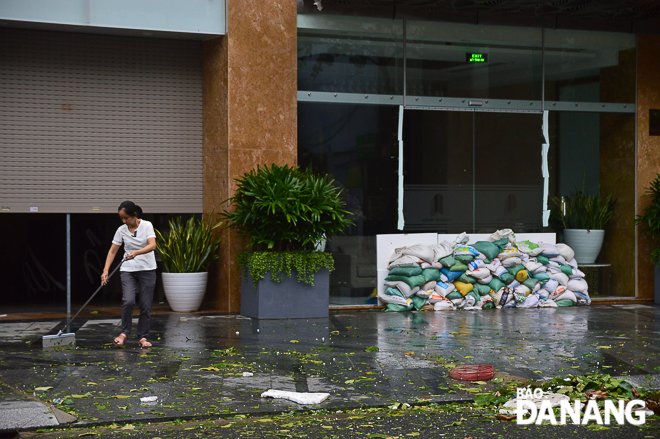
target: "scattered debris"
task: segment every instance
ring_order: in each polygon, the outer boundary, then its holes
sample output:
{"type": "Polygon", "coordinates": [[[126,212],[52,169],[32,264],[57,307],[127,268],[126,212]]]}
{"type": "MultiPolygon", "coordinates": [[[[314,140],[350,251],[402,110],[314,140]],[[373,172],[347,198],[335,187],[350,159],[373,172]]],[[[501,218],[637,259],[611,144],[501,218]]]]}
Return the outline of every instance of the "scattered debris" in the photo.
{"type": "Polygon", "coordinates": [[[331,396],[329,393],[314,393],[300,392],[284,391],[269,389],[269,390],[261,394],[262,399],[267,397],[279,399],[286,399],[301,404],[320,404],[331,396]]]}

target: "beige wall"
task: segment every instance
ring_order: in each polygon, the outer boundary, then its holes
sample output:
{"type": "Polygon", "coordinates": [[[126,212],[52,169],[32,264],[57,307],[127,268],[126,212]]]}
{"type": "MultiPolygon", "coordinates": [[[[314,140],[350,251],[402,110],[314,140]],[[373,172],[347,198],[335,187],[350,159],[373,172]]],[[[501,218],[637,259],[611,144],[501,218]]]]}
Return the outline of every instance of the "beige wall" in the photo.
{"type": "MultiPolygon", "coordinates": [[[[204,111],[204,214],[222,211],[226,206],[222,202],[231,196],[235,188],[234,179],[260,164],[295,164],[297,159],[297,19],[296,2],[285,0],[275,0],[256,4],[252,2],[229,1],[227,5],[228,35],[204,42],[203,67],[204,111]]],[[[237,256],[245,246],[233,232],[224,231],[220,251],[220,258],[210,272],[209,286],[204,304],[204,308],[224,312],[240,312],[240,272],[235,262],[237,256]]]]}
{"type": "MultiPolygon", "coordinates": [[[[660,35],[638,35],[637,97],[637,176],[636,213],[640,214],[649,201],[643,197],[650,183],[660,171],[660,136],[649,136],[649,109],[660,109],[660,56],[660,35]]],[[[653,247],[648,238],[637,230],[637,299],[652,299],[654,295],[654,277],[653,266],[650,260],[650,253],[653,247]]]]}

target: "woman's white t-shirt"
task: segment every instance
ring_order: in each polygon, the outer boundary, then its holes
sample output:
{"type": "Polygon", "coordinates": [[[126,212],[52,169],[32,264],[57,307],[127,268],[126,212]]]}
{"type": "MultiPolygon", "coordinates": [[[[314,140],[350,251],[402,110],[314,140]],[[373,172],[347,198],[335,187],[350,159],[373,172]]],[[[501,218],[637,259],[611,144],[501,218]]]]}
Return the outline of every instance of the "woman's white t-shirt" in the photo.
{"type": "MultiPolygon", "coordinates": [[[[130,253],[148,246],[148,238],[154,238],[156,237],[152,223],[142,219],[134,234],[129,232],[128,226],[125,224],[118,228],[113,239],[113,244],[120,246],[123,244],[126,253],[130,253]]],[[[157,268],[154,251],[145,254],[137,255],[134,259],[125,261],[122,265],[120,271],[131,272],[153,270],[157,268]]]]}

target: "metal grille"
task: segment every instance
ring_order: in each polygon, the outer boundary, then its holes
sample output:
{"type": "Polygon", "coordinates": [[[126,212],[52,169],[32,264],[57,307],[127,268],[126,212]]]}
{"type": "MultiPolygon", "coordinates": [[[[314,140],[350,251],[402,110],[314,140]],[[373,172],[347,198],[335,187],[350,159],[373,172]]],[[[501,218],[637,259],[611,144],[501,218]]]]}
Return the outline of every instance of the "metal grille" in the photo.
{"type": "Polygon", "coordinates": [[[202,53],[201,42],[13,29],[0,29],[0,190],[0,206],[13,212],[26,212],[38,207],[38,212],[79,213],[99,211],[113,214],[120,202],[127,199],[135,201],[148,213],[202,212],[202,53]]]}

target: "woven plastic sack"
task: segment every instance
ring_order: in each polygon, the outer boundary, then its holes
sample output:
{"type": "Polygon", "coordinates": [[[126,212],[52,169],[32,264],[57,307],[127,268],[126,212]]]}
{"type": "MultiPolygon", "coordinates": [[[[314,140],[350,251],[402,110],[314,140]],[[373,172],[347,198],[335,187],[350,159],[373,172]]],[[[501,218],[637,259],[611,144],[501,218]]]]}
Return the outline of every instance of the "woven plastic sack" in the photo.
{"type": "Polygon", "coordinates": [[[540,255],[536,258],[538,262],[544,265],[548,265],[549,261],[550,263],[549,258],[548,258],[544,256],[540,255]]]}
{"type": "Polygon", "coordinates": [[[556,305],[559,307],[564,307],[575,306],[576,304],[576,303],[570,300],[566,300],[562,299],[563,300],[559,300],[555,301],[556,305]]]}
{"type": "Polygon", "coordinates": [[[413,306],[418,312],[427,302],[427,299],[415,295],[411,297],[413,306]]]}
{"type": "Polygon", "coordinates": [[[540,282],[547,282],[550,278],[550,276],[546,273],[542,272],[540,273],[534,273],[532,276],[532,278],[540,282]]]}
{"type": "Polygon", "coordinates": [[[456,260],[456,262],[449,270],[453,272],[459,272],[461,273],[467,271],[467,265],[458,260],[456,260]]]}
{"type": "Polygon", "coordinates": [[[396,267],[402,267],[419,266],[423,262],[419,258],[408,255],[403,255],[399,257],[390,260],[388,264],[388,270],[391,270],[396,267]]]}
{"type": "Polygon", "coordinates": [[[412,303],[410,306],[406,306],[392,303],[387,303],[386,307],[385,312],[402,312],[414,310],[413,309],[412,303]]]}
{"type": "Polygon", "coordinates": [[[507,259],[513,257],[518,257],[522,256],[523,253],[518,250],[519,249],[512,248],[510,249],[506,249],[499,253],[498,258],[504,263],[505,259],[507,259]]]}
{"type": "Polygon", "coordinates": [[[455,265],[456,262],[454,257],[452,252],[452,254],[440,259],[439,260],[439,261],[443,266],[448,268],[454,265],[455,265]]]}
{"type": "Polygon", "coordinates": [[[471,276],[469,276],[465,273],[464,273],[456,280],[461,282],[474,284],[477,283],[478,280],[475,278],[471,276]]]}
{"type": "Polygon", "coordinates": [[[429,290],[432,291],[434,290],[437,283],[437,282],[433,280],[425,283],[420,289],[422,290],[429,291],[429,290]]]}
{"type": "Polygon", "coordinates": [[[435,291],[433,290],[427,290],[421,289],[415,293],[418,296],[427,299],[433,294],[435,294],[435,291]]]}
{"type": "Polygon", "coordinates": [[[411,266],[409,267],[395,267],[389,271],[388,275],[393,275],[406,276],[408,277],[417,275],[421,275],[423,271],[421,267],[417,266],[413,267],[411,266]]]}
{"type": "Polygon", "coordinates": [[[539,307],[544,308],[550,308],[559,306],[553,301],[554,300],[548,299],[539,302],[539,307]]]}
{"type": "Polygon", "coordinates": [[[473,271],[485,266],[485,264],[483,260],[479,259],[475,259],[475,260],[469,263],[468,266],[468,271],[473,271]]]}
{"type": "Polygon", "coordinates": [[[477,279],[482,279],[492,275],[491,274],[490,270],[484,267],[485,268],[479,268],[475,270],[471,271],[469,269],[466,273],[466,275],[470,276],[477,279]]]}
{"type": "Polygon", "coordinates": [[[523,263],[524,267],[531,273],[534,273],[540,268],[544,266],[535,259],[536,258],[532,258],[527,261],[523,263]]]}
{"type": "Polygon", "coordinates": [[[455,290],[455,287],[453,283],[447,283],[440,281],[438,281],[435,288],[435,292],[443,297],[445,297],[450,293],[455,290]]]}
{"type": "Polygon", "coordinates": [[[567,286],[569,279],[567,275],[563,273],[559,272],[560,273],[551,273],[550,275],[551,279],[557,280],[560,285],[567,286]]]}
{"type": "Polygon", "coordinates": [[[522,283],[523,282],[529,277],[529,273],[524,268],[516,273],[515,278],[517,281],[522,283]]]}
{"type": "Polygon", "coordinates": [[[474,284],[462,282],[457,280],[458,281],[454,281],[454,285],[459,292],[464,296],[468,293],[474,288],[474,284]]]}
{"type": "Polygon", "coordinates": [[[402,297],[408,298],[420,290],[420,287],[418,286],[411,288],[407,283],[399,281],[389,281],[385,283],[385,287],[396,289],[401,293],[402,297]]]}
{"type": "Polygon", "coordinates": [[[445,297],[448,299],[454,301],[452,300],[461,299],[461,300],[463,299],[463,295],[458,291],[452,291],[445,297]]]}
{"type": "Polygon", "coordinates": [[[489,294],[492,289],[489,285],[486,285],[478,283],[476,285],[475,283],[472,291],[476,293],[480,296],[484,296],[489,294]]]}
{"type": "Polygon", "coordinates": [[[437,281],[440,277],[440,270],[436,268],[428,268],[423,270],[422,275],[428,283],[428,281],[437,281]]]}
{"type": "Polygon", "coordinates": [[[570,277],[571,276],[573,275],[573,270],[571,266],[569,265],[564,265],[560,267],[560,271],[570,277]]]}
{"type": "Polygon", "coordinates": [[[493,277],[494,276],[490,275],[485,278],[481,279],[478,279],[478,282],[482,284],[488,285],[493,279],[493,277]]]}
{"type": "Polygon", "coordinates": [[[462,272],[452,271],[448,268],[443,268],[442,270],[441,268],[441,273],[447,277],[447,281],[452,282],[457,279],[461,276],[462,272]]]}
{"type": "Polygon", "coordinates": [[[410,255],[418,258],[422,260],[430,263],[435,261],[435,252],[430,246],[422,244],[417,244],[412,246],[395,249],[395,254],[400,253],[403,255],[410,255]]]}
{"type": "Polygon", "coordinates": [[[539,243],[540,245],[544,247],[544,251],[540,254],[548,258],[552,258],[558,256],[559,254],[557,248],[554,244],[544,243],[539,243]]]}
{"type": "Polygon", "coordinates": [[[460,263],[465,264],[466,266],[472,262],[477,258],[477,256],[469,255],[454,255],[454,257],[457,262],[457,264],[460,263]]]}
{"type": "Polygon", "coordinates": [[[569,276],[569,279],[573,279],[584,278],[585,276],[585,274],[580,270],[576,268],[573,268],[573,274],[569,276]]]}
{"type": "Polygon", "coordinates": [[[539,299],[537,295],[536,294],[532,294],[528,296],[527,296],[525,300],[521,303],[518,303],[517,307],[520,308],[533,308],[538,307],[539,303],[539,299]]]}
{"type": "Polygon", "coordinates": [[[457,246],[454,250],[454,256],[460,256],[464,255],[471,256],[475,257],[479,255],[479,251],[473,247],[466,245],[460,245],[462,246],[457,246]]]}
{"type": "Polygon", "coordinates": [[[499,291],[502,288],[506,287],[506,284],[499,279],[497,278],[493,278],[493,280],[489,283],[489,287],[493,290],[495,291],[499,291]]]}
{"type": "Polygon", "coordinates": [[[431,247],[434,252],[435,257],[434,258],[437,262],[444,258],[448,256],[453,254],[453,245],[446,241],[436,245],[432,245],[431,247]]]}
{"type": "Polygon", "coordinates": [[[385,281],[401,281],[406,283],[412,288],[417,286],[421,287],[425,282],[426,284],[426,279],[421,275],[406,277],[408,276],[388,275],[385,279],[385,281]]]}
{"type": "Polygon", "coordinates": [[[412,300],[408,298],[403,297],[399,291],[399,290],[391,288],[386,289],[384,294],[379,294],[378,297],[382,302],[401,305],[405,307],[412,307],[412,300]]]}
{"type": "Polygon", "coordinates": [[[584,293],[588,291],[588,286],[587,282],[583,279],[572,279],[568,281],[567,287],[568,289],[575,292],[580,292],[584,293]]]}
{"type": "Polygon", "coordinates": [[[444,311],[455,310],[455,306],[451,301],[447,299],[443,299],[443,300],[435,302],[434,306],[434,310],[437,311],[444,311]]]}
{"type": "Polygon", "coordinates": [[[539,244],[526,240],[516,240],[515,244],[518,249],[522,252],[528,255],[532,256],[536,256],[541,253],[546,249],[539,244]]]}
{"type": "Polygon", "coordinates": [[[481,253],[485,255],[487,259],[491,260],[497,257],[501,250],[498,246],[491,242],[485,241],[479,241],[471,245],[481,253]]]}
{"type": "Polygon", "coordinates": [[[561,255],[566,261],[570,261],[575,258],[575,253],[573,249],[569,246],[563,243],[556,244],[556,246],[559,255],[561,255]]]}

